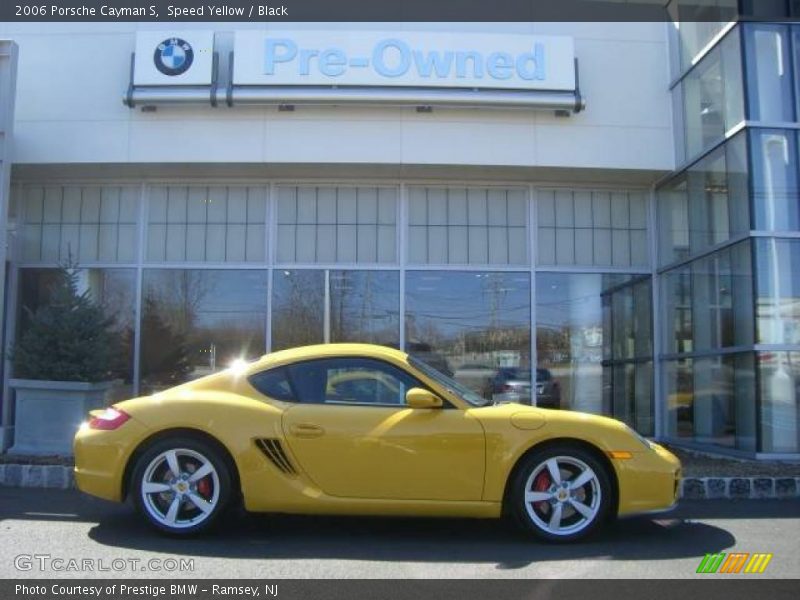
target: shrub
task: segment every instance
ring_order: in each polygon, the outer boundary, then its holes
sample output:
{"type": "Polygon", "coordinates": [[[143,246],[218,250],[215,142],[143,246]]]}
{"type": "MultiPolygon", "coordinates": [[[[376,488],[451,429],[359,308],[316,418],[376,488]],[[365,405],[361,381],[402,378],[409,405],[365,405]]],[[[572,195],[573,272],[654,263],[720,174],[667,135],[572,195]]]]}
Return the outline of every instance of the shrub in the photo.
{"type": "Polygon", "coordinates": [[[119,335],[114,329],[114,318],[106,315],[101,307],[94,302],[89,291],[79,292],[78,272],[74,265],[67,264],[60,267],[50,292],[50,300],[34,312],[23,306],[28,318],[24,334],[18,339],[11,352],[15,377],[37,380],[89,382],[95,383],[112,379],[119,357],[120,342],[119,335]]]}

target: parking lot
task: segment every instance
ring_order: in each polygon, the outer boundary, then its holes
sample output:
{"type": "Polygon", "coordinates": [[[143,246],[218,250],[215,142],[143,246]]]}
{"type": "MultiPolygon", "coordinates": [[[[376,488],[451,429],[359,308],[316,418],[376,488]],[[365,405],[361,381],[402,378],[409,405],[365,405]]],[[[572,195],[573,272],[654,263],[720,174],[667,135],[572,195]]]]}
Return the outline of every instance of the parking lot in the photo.
{"type": "Polygon", "coordinates": [[[774,557],[762,575],[705,575],[701,577],[796,577],[800,570],[796,533],[800,528],[800,503],[793,501],[686,501],[670,515],[620,520],[591,541],[575,545],[550,545],[528,540],[498,521],[237,515],[228,518],[220,532],[195,539],[180,539],[161,537],[145,527],[130,506],[107,503],[70,491],[13,488],[0,488],[0,531],[5,542],[0,549],[0,577],[86,577],[82,568],[70,571],[68,563],[57,563],[58,558],[87,560],[96,570],[126,563],[124,569],[88,574],[97,577],[352,578],[587,578],[698,577],[695,572],[706,552],[770,552],[774,557]],[[181,559],[191,559],[192,567],[181,570],[181,559]],[[47,560],[20,557],[50,556],[47,560]]]}

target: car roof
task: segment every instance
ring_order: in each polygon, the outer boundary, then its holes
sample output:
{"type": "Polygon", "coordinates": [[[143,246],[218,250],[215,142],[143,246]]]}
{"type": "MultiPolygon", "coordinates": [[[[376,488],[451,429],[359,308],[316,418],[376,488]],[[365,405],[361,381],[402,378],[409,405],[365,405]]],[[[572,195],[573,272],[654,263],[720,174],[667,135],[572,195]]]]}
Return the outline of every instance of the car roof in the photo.
{"type": "Polygon", "coordinates": [[[393,348],[373,344],[353,343],[334,343],[332,344],[320,344],[304,346],[273,352],[262,356],[257,362],[259,366],[267,367],[273,365],[283,364],[305,360],[338,356],[352,356],[381,359],[406,360],[407,354],[393,348]]]}

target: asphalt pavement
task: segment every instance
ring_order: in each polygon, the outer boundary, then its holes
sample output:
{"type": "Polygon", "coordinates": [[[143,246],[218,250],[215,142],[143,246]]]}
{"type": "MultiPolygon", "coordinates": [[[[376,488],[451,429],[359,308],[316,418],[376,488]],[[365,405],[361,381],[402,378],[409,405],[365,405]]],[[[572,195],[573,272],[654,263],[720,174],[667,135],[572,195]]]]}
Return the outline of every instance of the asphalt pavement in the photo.
{"type": "Polygon", "coordinates": [[[551,545],[527,539],[502,522],[491,520],[323,517],[236,514],[228,517],[217,532],[192,539],[165,538],[145,526],[131,506],[105,502],[71,491],[0,487],[0,578],[142,577],[151,578],[492,578],[583,578],[800,577],[800,502],[791,500],[686,501],[670,515],[621,519],[589,541],[571,545],[551,545]],[[696,575],[696,568],[705,554],[720,552],[773,553],[773,557],[763,575],[696,575]]]}

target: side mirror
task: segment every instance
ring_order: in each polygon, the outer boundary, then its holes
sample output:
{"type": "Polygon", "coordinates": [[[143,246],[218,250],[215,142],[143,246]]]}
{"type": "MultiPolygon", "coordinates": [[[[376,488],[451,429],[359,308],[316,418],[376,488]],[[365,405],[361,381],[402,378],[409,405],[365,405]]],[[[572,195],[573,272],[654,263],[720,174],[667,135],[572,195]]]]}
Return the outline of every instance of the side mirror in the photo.
{"type": "Polygon", "coordinates": [[[421,388],[416,387],[408,390],[406,394],[406,403],[408,407],[415,409],[424,409],[441,408],[443,404],[442,399],[431,392],[421,388]]]}

